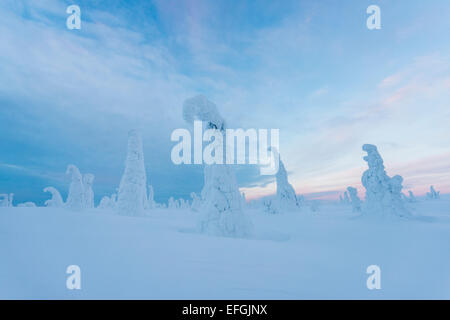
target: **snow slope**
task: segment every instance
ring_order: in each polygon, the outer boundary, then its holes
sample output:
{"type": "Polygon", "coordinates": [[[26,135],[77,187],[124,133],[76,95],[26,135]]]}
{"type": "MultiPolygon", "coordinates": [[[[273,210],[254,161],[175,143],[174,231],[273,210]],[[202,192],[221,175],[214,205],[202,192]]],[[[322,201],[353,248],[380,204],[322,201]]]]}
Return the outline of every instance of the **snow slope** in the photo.
{"type": "Polygon", "coordinates": [[[0,298],[43,299],[311,299],[351,298],[360,299],[450,299],[450,199],[443,196],[441,200],[419,201],[408,208],[416,218],[411,220],[380,221],[357,218],[349,205],[322,205],[315,214],[305,207],[301,212],[271,215],[252,210],[246,210],[254,225],[254,233],[251,239],[216,237],[195,233],[198,213],[187,210],[154,209],[145,217],[118,216],[107,210],[95,209],[79,212],[58,208],[0,208],[0,298]],[[67,290],[66,285],[66,267],[74,264],[81,267],[81,290],[67,290]],[[381,290],[368,290],[366,268],[373,263],[381,267],[381,290]]]}

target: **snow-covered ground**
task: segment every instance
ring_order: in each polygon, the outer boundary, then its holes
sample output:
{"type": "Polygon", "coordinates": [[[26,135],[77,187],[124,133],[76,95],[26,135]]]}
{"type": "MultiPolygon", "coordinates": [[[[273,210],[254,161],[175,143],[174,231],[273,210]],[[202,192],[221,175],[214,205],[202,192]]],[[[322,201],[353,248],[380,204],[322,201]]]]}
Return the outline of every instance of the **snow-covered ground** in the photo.
{"type": "Polygon", "coordinates": [[[416,219],[408,220],[370,221],[356,217],[350,206],[334,204],[323,205],[314,213],[307,208],[300,212],[271,215],[253,209],[246,211],[254,224],[254,234],[251,239],[242,239],[208,236],[196,233],[195,228],[198,214],[188,210],[174,209],[154,209],[145,217],[133,217],[114,215],[106,210],[95,209],[79,212],[53,208],[0,208],[0,298],[49,299],[95,299],[313,299],[317,298],[370,299],[450,299],[450,198],[443,196],[441,200],[421,201],[409,205],[416,219]],[[81,269],[81,290],[67,290],[66,285],[66,267],[77,264],[81,269]],[[368,265],[378,265],[381,269],[381,290],[369,290],[366,286],[368,265]]]}

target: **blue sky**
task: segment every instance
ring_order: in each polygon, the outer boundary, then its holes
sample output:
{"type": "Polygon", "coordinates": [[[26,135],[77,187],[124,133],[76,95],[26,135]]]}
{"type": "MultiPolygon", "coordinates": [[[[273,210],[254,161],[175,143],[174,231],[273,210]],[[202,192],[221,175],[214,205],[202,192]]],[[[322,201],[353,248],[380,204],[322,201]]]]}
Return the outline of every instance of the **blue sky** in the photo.
{"type": "MultiPolygon", "coordinates": [[[[181,116],[182,101],[200,92],[216,103],[231,128],[280,128],[280,152],[296,192],[312,197],[335,197],[350,184],[361,189],[360,178],[365,168],[361,146],[365,143],[376,144],[384,159],[388,175],[403,175],[405,189],[422,195],[431,183],[444,192],[450,191],[450,19],[449,1],[250,1],[188,0],[128,1],[24,1],[0,1],[0,193],[15,192],[16,202],[34,201],[40,204],[49,197],[41,191],[46,186],[56,186],[65,196],[70,179],[64,175],[67,164],[74,163],[84,173],[95,173],[94,191],[98,202],[101,196],[113,193],[119,184],[125,158],[127,131],[135,127],[142,130],[147,173],[158,201],[165,201],[170,196],[187,198],[191,191],[200,192],[203,183],[202,168],[198,166],[174,166],[170,160],[170,133],[176,128],[187,127],[181,116]],[[66,25],[66,7],[75,3],[81,7],[81,30],[67,30],[66,25]],[[373,3],[381,7],[381,30],[368,30],[366,8],[373,3]]],[[[237,167],[239,186],[251,198],[274,193],[273,177],[261,177],[254,166],[237,167]]]]}

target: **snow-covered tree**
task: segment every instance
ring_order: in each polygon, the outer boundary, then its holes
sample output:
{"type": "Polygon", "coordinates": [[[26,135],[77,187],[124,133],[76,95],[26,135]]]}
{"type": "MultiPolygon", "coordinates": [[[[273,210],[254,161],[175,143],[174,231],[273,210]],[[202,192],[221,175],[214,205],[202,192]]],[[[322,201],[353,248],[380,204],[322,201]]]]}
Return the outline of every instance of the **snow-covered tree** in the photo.
{"type": "Polygon", "coordinates": [[[274,205],[272,200],[270,199],[264,199],[262,203],[264,213],[265,212],[271,214],[277,214],[278,211],[277,210],[274,205]]]}
{"type": "Polygon", "coordinates": [[[172,197],[171,196],[168,200],[168,206],[167,204],[168,209],[176,209],[176,203],[174,198],[172,197]]]}
{"type": "MultiPolygon", "coordinates": [[[[242,237],[248,236],[251,230],[251,223],[241,209],[241,198],[236,179],[234,170],[232,166],[224,164],[211,164],[204,167],[204,173],[205,183],[202,192],[202,204],[200,210],[202,213],[202,217],[199,223],[200,232],[221,236],[242,237]]],[[[205,97],[200,95],[189,99],[184,102],[183,109],[183,117],[189,124],[195,120],[199,120],[203,121],[204,127],[216,131],[217,136],[221,136],[225,142],[225,123],[214,104],[205,97]]]]}
{"type": "Polygon", "coordinates": [[[186,209],[190,208],[190,204],[189,201],[181,198],[180,200],[179,198],[180,208],[182,209],[186,209]]]}
{"type": "Polygon", "coordinates": [[[102,209],[109,209],[110,207],[111,200],[110,199],[108,196],[103,196],[101,199],[99,204],[97,208],[102,209]]]}
{"type": "Polygon", "coordinates": [[[368,163],[369,169],[364,172],[362,178],[362,183],[366,190],[366,199],[363,210],[364,214],[371,216],[394,216],[407,217],[411,215],[404,206],[401,196],[402,184],[403,178],[397,175],[391,178],[385,172],[383,161],[375,145],[366,144],[361,148],[368,153],[363,159],[368,163]]]}
{"type": "Polygon", "coordinates": [[[190,195],[192,199],[191,206],[191,210],[196,211],[198,211],[200,209],[201,205],[201,198],[194,192],[193,191],[190,195]]]}
{"type": "Polygon", "coordinates": [[[84,188],[82,180],[82,176],[79,170],[76,166],[71,164],[67,169],[66,174],[71,175],[71,182],[69,188],[69,193],[66,201],[65,206],[66,207],[73,210],[82,210],[84,207],[84,188]]]}
{"type": "Polygon", "coordinates": [[[339,202],[340,204],[344,204],[344,201],[342,195],[339,195],[339,202]]]}
{"type": "Polygon", "coordinates": [[[0,194],[0,207],[9,207],[9,199],[8,194],[0,194]]]}
{"type": "Polygon", "coordinates": [[[241,197],[242,205],[241,203],[242,208],[245,208],[247,205],[245,192],[243,192],[241,197]]]}
{"type": "Polygon", "coordinates": [[[154,200],[154,190],[152,186],[153,185],[149,185],[148,198],[147,200],[148,204],[148,208],[151,209],[155,208],[156,206],[156,204],[154,200]]]}
{"type": "Polygon", "coordinates": [[[136,216],[143,216],[145,207],[147,202],[146,179],[146,174],[145,170],[143,148],[141,135],[135,130],[131,130],[128,135],[128,144],[127,155],[125,165],[125,170],[120,183],[116,208],[121,215],[136,216]]]}
{"type": "Polygon", "coordinates": [[[9,207],[13,207],[13,203],[14,193],[10,193],[9,196],[9,207]]]}
{"type": "Polygon", "coordinates": [[[349,186],[347,189],[350,196],[351,203],[353,212],[360,212],[361,210],[361,201],[358,196],[357,193],[357,189],[349,186]]]}
{"type": "Polygon", "coordinates": [[[417,201],[412,191],[408,191],[409,193],[409,202],[417,202],[417,201]]]}
{"type": "Polygon", "coordinates": [[[276,175],[276,183],[277,187],[276,198],[276,206],[279,212],[289,211],[298,209],[301,205],[297,198],[295,191],[291,184],[288,181],[287,172],[281,159],[277,151],[272,148],[276,155],[279,159],[279,169],[276,175]]]}
{"type": "Polygon", "coordinates": [[[52,198],[45,201],[45,206],[50,207],[60,208],[64,206],[64,203],[59,191],[55,188],[50,186],[43,189],[43,192],[48,192],[51,194],[52,198]]]}
{"type": "Polygon", "coordinates": [[[431,192],[427,193],[427,198],[430,199],[439,199],[440,197],[440,191],[436,191],[434,187],[432,186],[430,186],[430,191],[431,192]]]}
{"type": "Polygon", "coordinates": [[[350,199],[347,191],[344,192],[344,196],[343,200],[344,204],[350,204],[350,199]]]}
{"type": "Polygon", "coordinates": [[[88,173],[83,175],[84,198],[84,208],[89,209],[94,208],[94,193],[92,187],[95,178],[93,174],[88,173]]]}

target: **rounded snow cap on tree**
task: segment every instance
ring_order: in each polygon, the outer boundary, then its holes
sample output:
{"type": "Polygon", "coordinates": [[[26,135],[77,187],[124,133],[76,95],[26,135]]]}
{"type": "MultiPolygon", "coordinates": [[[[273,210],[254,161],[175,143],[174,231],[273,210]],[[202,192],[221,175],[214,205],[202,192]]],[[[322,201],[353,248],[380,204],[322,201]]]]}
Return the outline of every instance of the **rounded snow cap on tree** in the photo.
{"type": "Polygon", "coordinates": [[[193,123],[195,119],[198,120],[208,122],[208,127],[217,129],[224,130],[225,126],[224,119],[220,115],[215,104],[202,95],[198,95],[186,100],[183,105],[183,119],[189,123],[193,123]]]}
{"type": "Polygon", "coordinates": [[[361,149],[367,152],[367,156],[364,156],[363,158],[367,163],[368,161],[369,168],[374,167],[383,166],[383,161],[378,151],[376,146],[371,144],[364,144],[361,149]]]}
{"type": "Polygon", "coordinates": [[[73,179],[74,178],[81,178],[81,174],[79,170],[75,165],[71,164],[69,165],[68,166],[66,172],[67,175],[71,175],[73,179]]]}

